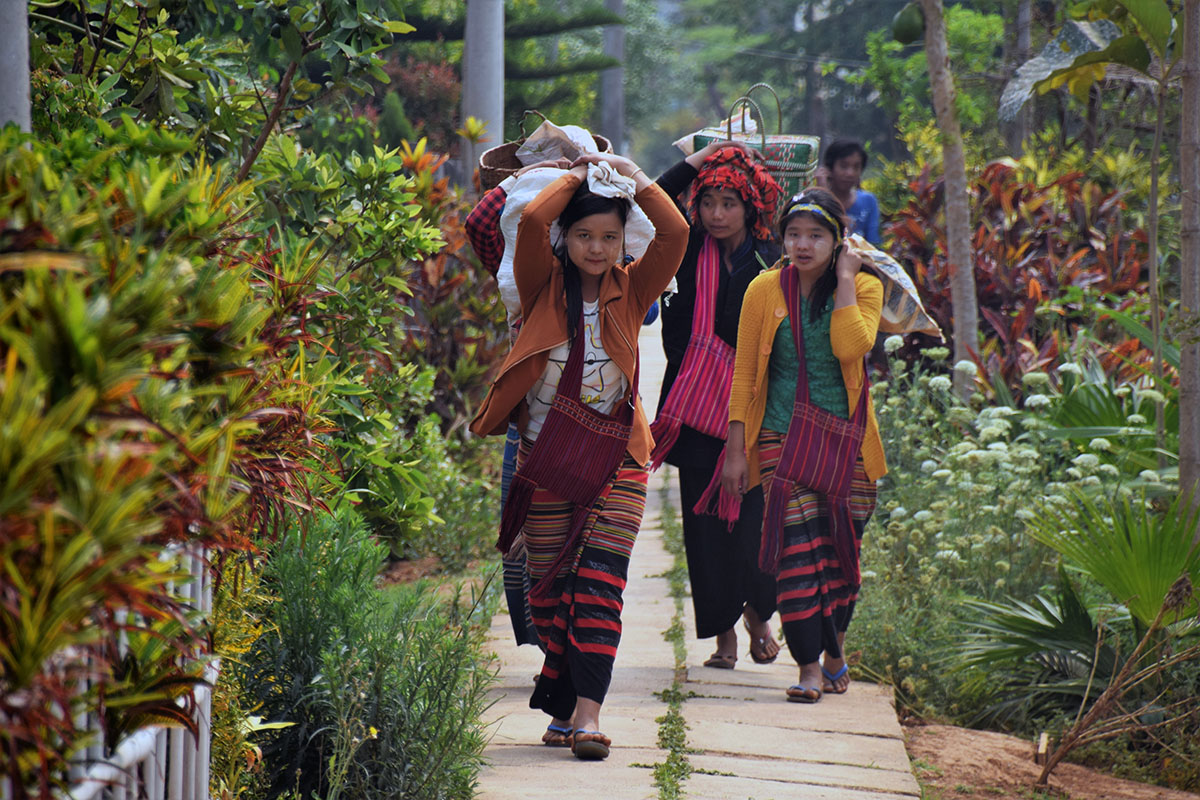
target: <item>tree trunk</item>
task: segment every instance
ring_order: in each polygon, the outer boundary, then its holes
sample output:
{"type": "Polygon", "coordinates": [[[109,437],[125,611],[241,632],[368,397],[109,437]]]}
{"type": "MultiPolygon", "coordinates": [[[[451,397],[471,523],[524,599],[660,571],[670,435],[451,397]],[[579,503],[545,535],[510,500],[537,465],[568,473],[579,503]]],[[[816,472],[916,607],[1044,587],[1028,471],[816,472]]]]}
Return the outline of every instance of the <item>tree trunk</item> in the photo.
{"type": "Polygon", "coordinates": [[[1089,90],[1083,137],[1085,152],[1089,161],[1093,158],[1098,146],[1099,137],[1098,133],[1099,127],[1099,118],[1102,102],[1102,93],[1099,83],[1093,83],[1089,90]]]}
{"type": "MultiPolygon", "coordinates": [[[[971,248],[970,213],[963,141],[955,104],[955,90],[949,62],[942,0],[920,0],[925,19],[925,46],[936,117],[942,140],[944,172],[944,198],[948,268],[950,276],[953,319],[954,356],[956,361],[970,360],[978,345],[978,311],[971,248]]],[[[973,387],[971,379],[961,371],[955,370],[955,392],[964,399],[970,395],[973,387]]]]}
{"type": "Polygon", "coordinates": [[[1183,73],[1180,155],[1180,177],[1182,193],[1181,246],[1181,312],[1185,315],[1185,325],[1181,331],[1180,407],[1180,491],[1191,492],[1192,507],[1200,506],[1200,197],[1197,192],[1200,185],[1200,0],[1184,0],[1183,73]]]}
{"type": "MultiPolygon", "coordinates": [[[[1156,88],[1156,114],[1153,147],[1150,157],[1151,181],[1147,224],[1148,256],[1150,267],[1150,309],[1153,340],[1153,368],[1157,390],[1162,391],[1164,380],[1164,370],[1162,358],[1162,333],[1161,329],[1162,313],[1158,240],[1159,218],[1158,212],[1159,192],[1159,155],[1161,151],[1165,109],[1165,99],[1168,88],[1164,78],[1156,88]]],[[[1164,402],[1158,400],[1155,404],[1155,433],[1158,452],[1158,465],[1161,470],[1167,466],[1165,451],[1165,413],[1164,402]]]]}
{"type": "MultiPolygon", "coordinates": [[[[623,153],[627,151],[625,140],[625,111],[624,72],[622,67],[615,67],[601,72],[600,89],[601,110],[600,117],[600,132],[612,142],[614,152],[623,153]]],[[[625,28],[622,24],[605,27],[603,35],[604,54],[624,63],[625,37],[625,28]]],[[[605,0],[606,9],[620,16],[624,15],[624,0],[605,0]]]]}
{"type": "MultiPolygon", "coordinates": [[[[1032,55],[1031,33],[1032,27],[1032,0],[1017,0],[1015,17],[1012,23],[1014,31],[1015,45],[1008,60],[1011,74],[1015,73],[1016,69],[1028,61],[1032,55]]],[[[1005,127],[1006,141],[1013,156],[1020,156],[1023,151],[1023,143],[1030,133],[1033,108],[1033,101],[1023,104],[1015,119],[1005,127]]]]}
{"type": "MultiPolygon", "coordinates": [[[[1017,21],[1017,53],[1020,65],[1026,63],[1032,56],[1032,0],[1018,0],[1017,21]]],[[[1016,134],[1019,138],[1017,151],[1018,155],[1023,149],[1024,140],[1031,134],[1033,111],[1033,102],[1028,102],[1022,105],[1015,122],[1016,134]]]]}
{"type": "Polygon", "coordinates": [[[0,0],[0,75],[5,76],[0,82],[0,127],[14,122],[22,131],[31,132],[31,116],[28,25],[26,0],[0,0]]]}
{"type": "MultiPolygon", "coordinates": [[[[827,124],[822,95],[822,77],[818,66],[810,56],[810,48],[806,46],[804,52],[806,59],[804,69],[805,105],[805,124],[807,129],[825,141],[829,141],[831,133],[827,128],[827,124]]],[[[811,37],[815,16],[815,2],[806,2],[804,12],[805,27],[804,31],[805,37],[811,37]]]]}

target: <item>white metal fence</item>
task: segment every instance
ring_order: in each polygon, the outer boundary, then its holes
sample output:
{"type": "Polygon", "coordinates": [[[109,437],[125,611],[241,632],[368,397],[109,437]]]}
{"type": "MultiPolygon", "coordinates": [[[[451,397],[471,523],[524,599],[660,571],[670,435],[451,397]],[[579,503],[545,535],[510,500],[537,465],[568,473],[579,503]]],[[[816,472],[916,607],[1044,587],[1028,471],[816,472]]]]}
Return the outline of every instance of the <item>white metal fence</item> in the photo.
{"type": "MultiPolygon", "coordinates": [[[[71,788],[67,795],[68,800],[208,800],[211,732],[211,685],[215,685],[219,666],[215,661],[206,666],[204,677],[209,685],[197,687],[194,693],[198,738],[182,728],[151,727],[139,730],[120,743],[115,752],[106,756],[99,719],[93,712],[78,720],[78,724],[95,732],[97,741],[80,754],[70,774],[71,788]]],[[[192,577],[175,588],[179,596],[206,619],[212,610],[212,578],[203,551],[192,552],[173,550],[166,557],[180,559],[182,569],[192,577]]],[[[13,795],[11,786],[0,780],[0,800],[9,800],[13,795]]]]}

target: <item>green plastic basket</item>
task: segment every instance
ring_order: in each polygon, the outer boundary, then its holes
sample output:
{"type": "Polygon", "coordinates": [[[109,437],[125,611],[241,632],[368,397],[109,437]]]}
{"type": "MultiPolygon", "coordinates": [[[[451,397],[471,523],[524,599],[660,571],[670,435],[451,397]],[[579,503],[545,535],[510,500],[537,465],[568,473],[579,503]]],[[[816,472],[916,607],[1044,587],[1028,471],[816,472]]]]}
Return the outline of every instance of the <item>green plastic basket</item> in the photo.
{"type": "Polygon", "coordinates": [[[768,84],[760,83],[753,86],[731,106],[727,129],[705,128],[693,135],[693,147],[698,150],[715,141],[728,140],[741,141],[756,147],[764,157],[764,166],[780,185],[782,191],[776,213],[781,212],[791,197],[813,182],[818,164],[820,138],[816,136],[782,133],[782,113],[778,96],[768,84]],[[760,107],[749,95],[756,89],[766,89],[774,97],[777,108],[777,134],[766,134],[766,122],[760,107]],[[760,124],[760,134],[735,133],[731,130],[734,115],[740,108],[744,116],[746,112],[756,113],[760,124]]]}

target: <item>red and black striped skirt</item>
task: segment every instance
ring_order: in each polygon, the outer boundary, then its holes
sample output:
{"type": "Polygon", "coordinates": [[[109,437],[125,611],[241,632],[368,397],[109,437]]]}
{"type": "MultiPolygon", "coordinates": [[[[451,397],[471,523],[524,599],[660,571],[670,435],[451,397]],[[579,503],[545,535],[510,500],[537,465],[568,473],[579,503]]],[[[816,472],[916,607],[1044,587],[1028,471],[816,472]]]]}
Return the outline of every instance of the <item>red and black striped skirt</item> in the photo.
{"type": "MultiPolygon", "coordinates": [[[[580,696],[602,703],[609,687],[621,632],[622,595],[626,584],[630,554],[640,528],[646,500],[648,471],[628,455],[593,508],[573,558],[566,559],[544,597],[529,596],[529,609],[546,659],[530,704],[558,718],[569,719],[580,696]]],[[[572,513],[571,504],[542,489],[536,489],[522,535],[530,585],[538,583],[563,548],[572,513]]],[[[531,443],[522,441],[520,459],[527,457],[531,443]]]]}
{"type": "MultiPolygon", "coordinates": [[[[779,572],[776,578],[777,606],[784,636],[792,656],[799,665],[817,661],[823,650],[835,658],[841,655],[836,635],[848,629],[858,597],[858,590],[843,577],[831,531],[829,514],[824,496],[804,486],[796,485],[788,502],[784,518],[783,549],[779,572]]],[[[851,509],[857,549],[861,546],[863,531],[876,506],[876,485],[867,477],[860,457],[855,469],[851,491],[851,509]]],[[[760,470],[764,486],[769,480],[781,458],[785,434],[763,429],[759,436],[760,470]]]]}

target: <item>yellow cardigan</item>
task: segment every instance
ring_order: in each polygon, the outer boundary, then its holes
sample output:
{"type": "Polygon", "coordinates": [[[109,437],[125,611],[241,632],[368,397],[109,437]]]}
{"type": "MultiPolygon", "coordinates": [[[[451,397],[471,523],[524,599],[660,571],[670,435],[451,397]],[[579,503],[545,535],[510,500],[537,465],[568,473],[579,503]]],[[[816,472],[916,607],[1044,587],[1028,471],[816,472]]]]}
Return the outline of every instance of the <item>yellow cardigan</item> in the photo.
{"type": "MultiPolygon", "coordinates": [[[[787,316],[787,307],[780,283],[780,269],[773,269],[757,276],[749,285],[742,305],[730,402],[729,422],[744,422],[751,482],[752,486],[761,482],[758,441],[767,403],[770,356],[778,328],[787,316]]],[[[830,325],[832,351],[840,362],[851,412],[857,404],[864,382],[863,358],[874,347],[882,305],[882,285],[878,278],[864,271],[856,275],[855,284],[857,304],[833,309],[830,325]]],[[[887,473],[882,443],[869,394],[867,400],[867,425],[861,451],[866,475],[873,481],[887,473]]]]}

